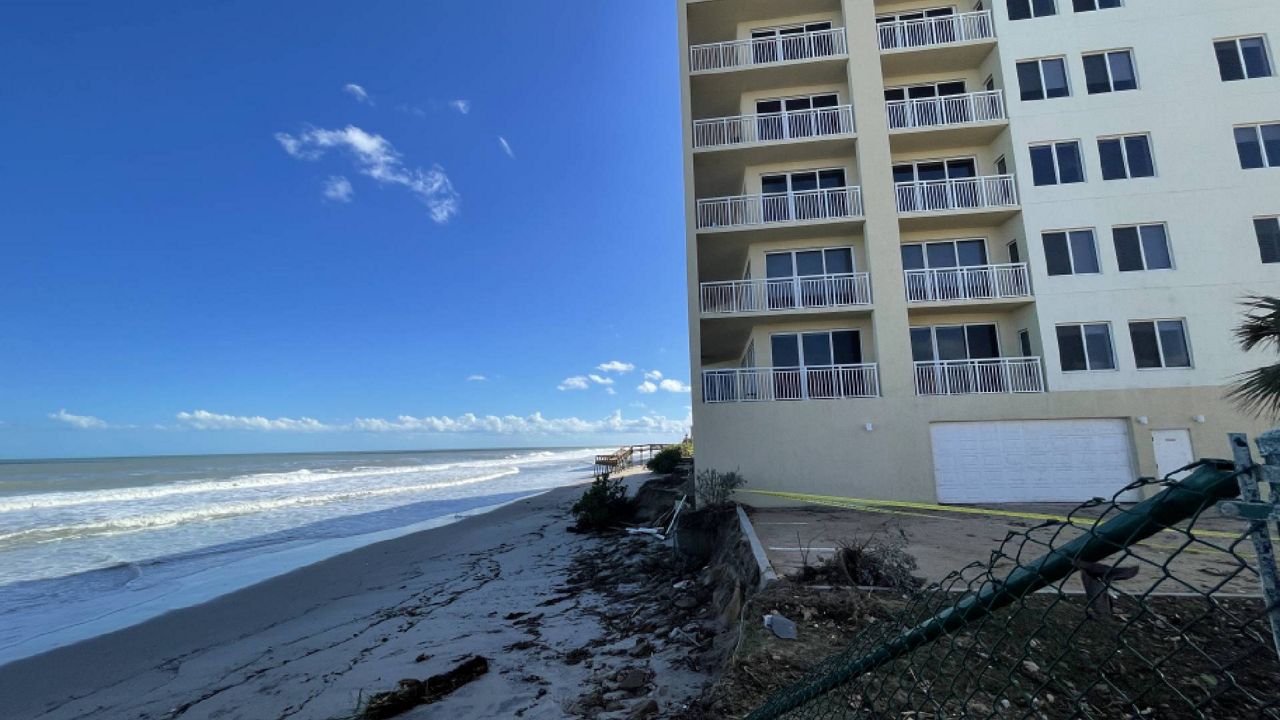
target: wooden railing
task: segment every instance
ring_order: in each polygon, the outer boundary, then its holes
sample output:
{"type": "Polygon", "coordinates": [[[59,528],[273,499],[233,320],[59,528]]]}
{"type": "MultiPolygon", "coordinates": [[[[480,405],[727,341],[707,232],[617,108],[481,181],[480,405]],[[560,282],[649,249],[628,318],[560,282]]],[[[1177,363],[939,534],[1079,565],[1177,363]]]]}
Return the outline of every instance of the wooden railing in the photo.
{"type": "Polygon", "coordinates": [[[655,454],[672,445],[666,444],[642,444],[625,446],[613,453],[595,456],[595,474],[598,475],[615,473],[652,458],[655,454]]]}

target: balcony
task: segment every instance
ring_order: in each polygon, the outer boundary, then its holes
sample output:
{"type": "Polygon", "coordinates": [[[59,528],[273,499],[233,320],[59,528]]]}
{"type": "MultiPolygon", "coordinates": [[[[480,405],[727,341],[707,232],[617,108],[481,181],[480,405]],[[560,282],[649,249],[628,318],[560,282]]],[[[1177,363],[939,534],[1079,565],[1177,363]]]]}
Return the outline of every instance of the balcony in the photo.
{"type": "Polygon", "coordinates": [[[732,148],[751,145],[799,142],[851,136],[854,132],[853,110],[849,104],[835,107],[698,120],[694,122],[693,144],[695,151],[732,148]]]}
{"type": "Polygon", "coordinates": [[[1045,392],[1041,359],[1037,357],[1021,357],[1017,358],[1003,358],[915,362],[915,383],[917,395],[928,396],[983,394],[1020,394],[1045,392]]]}
{"type": "Polygon", "coordinates": [[[940,67],[955,68],[977,66],[985,57],[995,41],[995,26],[991,11],[977,11],[943,16],[883,23],[878,25],[883,70],[886,76],[921,73],[940,67]]]}
{"type": "Polygon", "coordinates": [[[748,402],[827,400],[879,397],[880,391],[877,364],[793,368],[744,368],[703,371],[703,401],[710,404],[748,402]]]}
{"type": "Polygon", "coordinates": [[[1017,212],[1019,201],[1014,175],[989,176],[906,182],[895,184],[897,204],[901,224],[904,229],[937,229],[947,227],[953,215],[964,215],[973,220],[976,215],[992,221],[1004,219],[1017,212]]]}
{"type": "Polygon", "coordinates": [[[872,301],[869,276],[866,272],[802,277],[701,283],[701,310],[706,315],[732,315],[800,310],[821,310],[845,308],[869,307],[872,301]]]}
{"type": "Polygon", "coordinates": [[[819,60],[847,57],[847,41],[844,27],[799,33],[777,37],[745,39],[691,46],[690,51],[690,70],[691,74],[719,72],[765,66],[808,62],[819,60]]]}
{"type": "Polygon", "coordinates": [[[904,275],[908,303],[949,303],[953,302],[1023,300],[1032,297],[1028,267],[1025,263],[1011,264],[906,270],[904,275]]]}
{"type": "Polygon", "coordinates": [[[1008,124],[1003,92],[996,90],[955,95],[886,102],[886,116],[895,152],[907,152],[973,145],[986,145],[993,141],[1008,124]]]}
{"type": "Polygon", "coordinates": [[[863,214],[860,186],[843,187],[785,193],[749,195],[706,199],[697,201],[697,228],[701,231],[724,231],[757,227],[798,226],[856,220],[861,218],[863,214]]]}

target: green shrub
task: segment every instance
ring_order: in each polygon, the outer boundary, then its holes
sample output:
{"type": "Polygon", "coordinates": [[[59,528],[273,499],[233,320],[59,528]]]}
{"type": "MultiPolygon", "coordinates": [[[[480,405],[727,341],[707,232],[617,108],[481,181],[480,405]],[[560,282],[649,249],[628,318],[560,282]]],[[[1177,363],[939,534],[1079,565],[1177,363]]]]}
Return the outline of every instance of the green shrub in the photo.
{"type": "Polygon", "coordinates": [[[670,446],[660,451],[646,463],[646,467],[651,471],[660,474],[669,474],[673,472],[684,457],[684,454],[681,446],[670,446]]]}
{"type": "Polygon", "coordinates": [[[712,468],[698,473],[696,477],[696,493],[700,508],[712,508],[727,505],[736,490],[746,485],[745,479],[737,472],[720,473],[712,468]]]}
{"type": "Polygon", "coordinates": [[[607,473],[598,476],[571,509],[576,521],[576,528],[583,531],[602,530],[610,527],[629,517],[631,504],[626,495],[626,490],[620,480],[612,479],[607,473]]]}

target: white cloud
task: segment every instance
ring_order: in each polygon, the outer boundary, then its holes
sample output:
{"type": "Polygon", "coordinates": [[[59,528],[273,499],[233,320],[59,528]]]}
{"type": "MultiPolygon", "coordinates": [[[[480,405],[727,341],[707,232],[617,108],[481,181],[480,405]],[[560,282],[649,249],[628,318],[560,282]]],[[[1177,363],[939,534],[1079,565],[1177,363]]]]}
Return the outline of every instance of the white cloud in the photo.
{"type": "Polygon", "coordinates": [[[353,96],[357,102],[373,105],[373,102],[365,89],[361,85],[353,83],[349,83],[343,86],[343,91],[353,96]]]}
{"type": "Polygon", "coordinates": [[[325,181],[323,193],[326,198],[339,202],[347,203],[351,201],[354,193],[353,187],[349,180],[343,176],[331,176],[325,181]]]}
{"type": "Polygon", "coordinates": [[[589,386],[588,378],[584,376],[575,376],[567,378],[558,385],[557,389],[561,391],[576,390],[586,390],[589,386]]]}
{"type": "Polygon", "coordinates": [[[377,419],[356,419],[351,428],[367,432],[431,433],[467,433],[478,432],[502,434],[576,434],[611,433],[655,433],[674,434],[687,432],[692,419],[676,420],[653,414],[629,419],[623,417],[621,411],[617,411],[602,420],[585,420],[574,417],[557,419],[545,418],[540,412],[526,417],[514,416],[479,416],[468,414],[456,417],[426,417],[400,416],[393,420],[377,419]]]}
{"type": "Polygon", "coordinates": [[[406,168],[398,151],[382,136],[369,133],[358,127],[350,125],[340,130],[310,129],[296,136],[278,132],[275,137],[285,151],[297,159],[316,160],[331,148],[345,149],[351,153],[360,172],[380,183],[402,186],[419,197],[427,206],[433,220],[440,224],[446,223],[460,211],[460,198],[442,167],[435,165],[428,170],[406,168]]]}
{"type": "Polygon", "coordinates": [[[272,419],[260,416],[237,416],[213,413],[203,410],[197,410],[193,412],[181,412],[176,416],[178,421],[185,426],[197,430],[228,430],[306,432],[323,432],[344,429],[340,426],[329,425],[310,418],[293,419],[284,417],[272,419]]]}
{"type": "Polygon", "coordinates": [[[480,374],[474,374],[467,377],[466,380],[469,382],[484,382],[488,380],[487,376],[480,374]]]}
{"type": "Polygon", "coordinates": [[[636,387],[637,391],[643,394],[651,394],[657,392],[658,386],[652,381],[647,380],[636,387]]]}
{"type": "Polygon", "coordinates": [[[691,392],[692,387],[678,380],[670,378],[661,381],[658,386],[662,390],[674,393],[686,393],[691,392]]]}
{"type": "Polygon", "coordinates": [[[56,413],[50,413],[48,417],[71,426],[75,428],[95,430],[109,428],[110,426],[107,422],[97,417],[85,415],[77,415],[70,413],[63,408],[56,413]]]}
{"type": "Polygon", "coordinates": [[[603,385],[608,386],[613,384],[615,380],[595,374],[589,374],[588,377],[591,381],[599,385],[603,385]]]}
{"type": "Polygon", "coordinates": [[[645,380],[656,382],[663,378],[663,373],[656,370],[646,371],[644,375],[645,380]]]}
{"type": "Polygon", "coordinates": [[[617,391],[612,387],[607,387],[605,391],[609,395],[616,395],[617,391]]]}
{"type": "Polygon", "coordinates": [[[463,115],[469,114],[471,107],[471,101],[464,99],[457,99],[451,101],[448,103],[451,108],[463,115]]]}
{"type": "Polygon", "coordinates": [[[616,360],[615,360],[598,365],[596,369],[603,372],[607,372],[623,374],[633,371],[635,368],[634,364],[616,360]]]}
{"type": "Polygon", "coordinates": [[[506,138],[499,135],[498,140],[501,147],[507,156],[512,159],[516,158],[514,151],[506,138]]]}

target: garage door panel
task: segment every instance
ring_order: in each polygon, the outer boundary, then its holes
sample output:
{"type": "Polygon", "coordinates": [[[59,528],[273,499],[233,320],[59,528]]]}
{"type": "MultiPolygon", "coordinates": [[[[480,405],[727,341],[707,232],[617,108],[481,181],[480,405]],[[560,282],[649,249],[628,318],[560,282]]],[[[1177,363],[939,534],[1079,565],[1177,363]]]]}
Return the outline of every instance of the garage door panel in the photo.
{"type": "Polygon", "coordinates": [[[931,425],[935,478],[941,503],[1082,502],[1098,497],[1110,498],[1134,480],[1132,447],[1127,424],[1124,420],[1092,419],[1084,420],[941,423],[931,425]]]}

